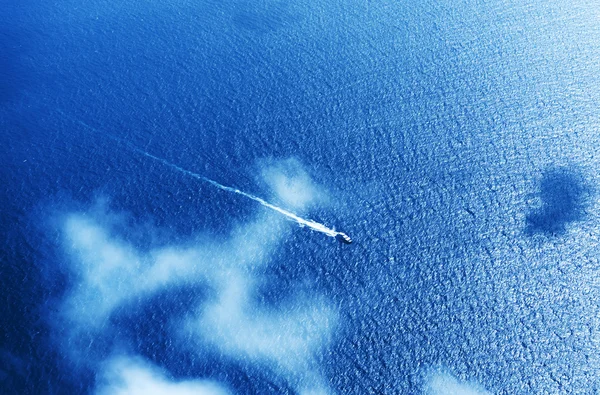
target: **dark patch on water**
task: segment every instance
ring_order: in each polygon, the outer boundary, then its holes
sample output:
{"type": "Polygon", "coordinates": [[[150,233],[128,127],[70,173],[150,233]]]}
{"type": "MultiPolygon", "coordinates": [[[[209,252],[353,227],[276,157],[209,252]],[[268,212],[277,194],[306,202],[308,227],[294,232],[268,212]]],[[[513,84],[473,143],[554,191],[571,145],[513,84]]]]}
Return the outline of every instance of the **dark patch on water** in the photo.
{"type": "Polygon", "coordinates": [[[564,234],[569,224],[583,220],[586,214],[586,209],[591,191],[582,175],[573,170],[562,168],[548,170],[543,176],[540,183],[539,197],[541,201],[540,207],[532,211],[527,215],[525,232],[529,235],[540,234],[551,236],[564,234]]]}

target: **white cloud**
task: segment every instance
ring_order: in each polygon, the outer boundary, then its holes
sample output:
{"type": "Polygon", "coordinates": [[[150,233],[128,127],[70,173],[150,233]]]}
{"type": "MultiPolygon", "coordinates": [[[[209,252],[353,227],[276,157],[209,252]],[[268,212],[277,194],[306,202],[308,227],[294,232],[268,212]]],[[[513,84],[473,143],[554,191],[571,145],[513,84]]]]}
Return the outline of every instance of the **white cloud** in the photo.
{"type": "Polygon", "coordinates": [[[78,284],[74,286],[65,306],[68,316],[77,323],[84,326],[102,325],[116,307],[126,301],[138,296],[151,293],[168,286],[214,280],[221,274],[233,269],[242,270],[261,265],[267,261],[281,235],[285,233],[283,228],[284,220],[271,213],[266,213],[256,221],[242,226],[233,231],[229,239],[222,242],[206,242],[191,246],[169,246],[145,252],[136,250],[133,246],[111,235],[111,224],[101,225],[102,218],[93,219],[84,213],[72,213],[65,217],[63,230],[65,246],[72,257],[72,269],[78,280],[78,284]]]}
{"type": "Polygon", "coordinates": [[[253,306],[250,293],[253,289],[252,280],[239,273],[229,272],[227,280],[223,281],[214,301],[204,306],[197,315],[188,321],[187,329],[197,336],[201,341],[210,343],[218,348],[220,352],[240,358],[253,360],[265,365],[274,367],[279,371],[301,392],[311,388],[312,393],[328,393],[327,388],[322,382],[314,356],[328,342],[336,322],[336,313],[324,302],[312,300],[297,300],[294,304],[285,306],[283,315],[280,308],[277,312],[262,311],[253,306]]]}
{"type": "Polygon", "coordinates": [[[198,380],[176,381],[169,380],[163,371],[154,366],[150,365],[139,358],[125,357],[116,357],[104,364],[104,369],[100,376],[99,384],[96,390],[96,395],[226,395],[230,393],[222,386],[210,380],[198,380]]]}
{"type": "Polygon", "coordinates": [[[441,371],[436,371],[431,373],[427,376],[424,391],[424,395],[491,395],[491,393],[477,385],[472,383],[461,382],[447,372],[441,371]]]}
{"type": "Polygon", "coordinates": [[[280,161],[264,166],[261,172],[262,178],[275,193],[277,198],[284,204],[295,209],[301,209],[305,208],[311,204],[325,200],[325,195],[315,187],[307,172],[302,167],[299,161],[292,159],[280,161]]]}
{"type": "MultiPolygon", "coordinates": [[[[241,359],[265,366],[285,379],[300,392],[326,393],[327,389],[317,367],[316,356],[329,342],[336,320],[336,313],[324,300],[300,298],[276,309],[259,307],[255,301],[256,283],[262,281],[261,272],[292,225],[281,216],[256,206],[260,213],[255,220],[235,228],[226,240],[217,240],[205,236],[202,242],[186,245],[172,245],[144,251],[115,236],[110,221],[113,215],[98,210],[94,213],[71,213],[65,216],[63,223],[64,245],[71,258],[71,268],[76,279],[63,305],[63,311],[71,328],[68,347],[79,332],[90,333],[110,330],[110,316],[118,308],[126,308],[127,303],[135,303],[157,291],[187,284],[206,285],[208,296],[201,306],[190,313],[180,334],[193,339],[189,346],[202,348],[207,344],[218,349],[220,353],[234,359],[241,359]]],[[[275,169],[265,170],[268,180],[278,180],[275,186],[282,200],[290,200],[298,190],[303,194],[294,202],[295,206],[308,204],[317,192],[304,172],[288,189],[278,182],[286,178],[275,169]]],[[[139,386],[148,369],[136,369],[132,367],[122,379],[133,379],[139,386]]]]}

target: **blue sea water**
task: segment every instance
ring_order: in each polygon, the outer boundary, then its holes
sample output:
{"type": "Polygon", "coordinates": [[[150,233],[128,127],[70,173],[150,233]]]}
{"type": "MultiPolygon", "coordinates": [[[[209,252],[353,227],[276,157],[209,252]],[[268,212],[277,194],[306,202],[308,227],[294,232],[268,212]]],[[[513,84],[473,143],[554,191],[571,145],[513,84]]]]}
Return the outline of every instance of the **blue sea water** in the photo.
{"type": "Polygon", "coordinates": [[[110,372],[117,354],[126,357],[123,371],[142,366],[136,380],[153,386],[210,381],[234,393],[298,393],[314,385],[328,393],[461,393],[435,387],[436,379],[452,377],[468,389],[499,394],[596,393],[600,391],[599,175],[600,163],[600,7],[593,2],[445,1],[408,2],[370,1],[143,1],[3,0],[0,10],[0,85],[1,231],[3,242],[0,252],[0,392],[10,394],[117,393],[110,372]],[[215,188],[135,151],[131,146],[198,174],[258,196],[348,233],[356,242],[346,247],[323,234],[282,221],[256,202],[215,188]],[[208,258],[206,279],[156,285],[177,275],[174,265],[159,276],[143,270],[168,252],[184,263],[187,249],[208,258]],[[290,192],[295,196],[313,189],[326,197],[299,209],[268,187],[272,166],[287,175],[300,173],[311,179],[290,192]],[[253,291],[225,306],[234,313],[210,315],[212,303],[240,272],[242,289],[253,291]],[[190,314],[209,328],[212,316],[219,330],[207,332],[185,323],[190,314]],[[219,269],[230,261],[249,262],[243,271],[219,269]],[[129,291],[148,278],[157,279],[151,290],[129,291]],[[124,275],[102,272],[114,261],[124,275]]]}

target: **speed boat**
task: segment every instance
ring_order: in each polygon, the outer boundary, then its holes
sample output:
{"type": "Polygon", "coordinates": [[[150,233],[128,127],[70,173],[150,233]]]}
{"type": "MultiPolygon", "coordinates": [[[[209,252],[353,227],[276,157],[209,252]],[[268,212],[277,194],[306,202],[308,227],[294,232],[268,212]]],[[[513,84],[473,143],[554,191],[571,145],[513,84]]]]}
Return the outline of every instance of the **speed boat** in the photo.
{"type": "Polygon", "coordinates": [[[341,242],[345,244],[351,244],[352,242],[352,240],[347,234],[340,232],[336,235],[336,239],[341,242]]]}

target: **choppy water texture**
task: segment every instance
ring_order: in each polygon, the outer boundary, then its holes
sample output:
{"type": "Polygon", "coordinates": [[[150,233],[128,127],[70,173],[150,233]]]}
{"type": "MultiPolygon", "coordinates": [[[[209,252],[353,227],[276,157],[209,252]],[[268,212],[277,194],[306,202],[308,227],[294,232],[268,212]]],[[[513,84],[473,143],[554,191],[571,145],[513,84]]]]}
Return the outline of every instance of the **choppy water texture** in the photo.
{"type": "Polygon", "coordinates": [[[7,0],[0,9],[1,232],[4,240],[0,256],[0,387],[3,393],[166,393],[170,394],[331,393],[481,394],[594,393],[600,391],[599,245],[600,93],[600,8],[594,2],[524,2],[216,1],[151,2],[7,0]],[[261,201],[354,238],[355,243],[346,246],[263,205],[261,201]]]}

